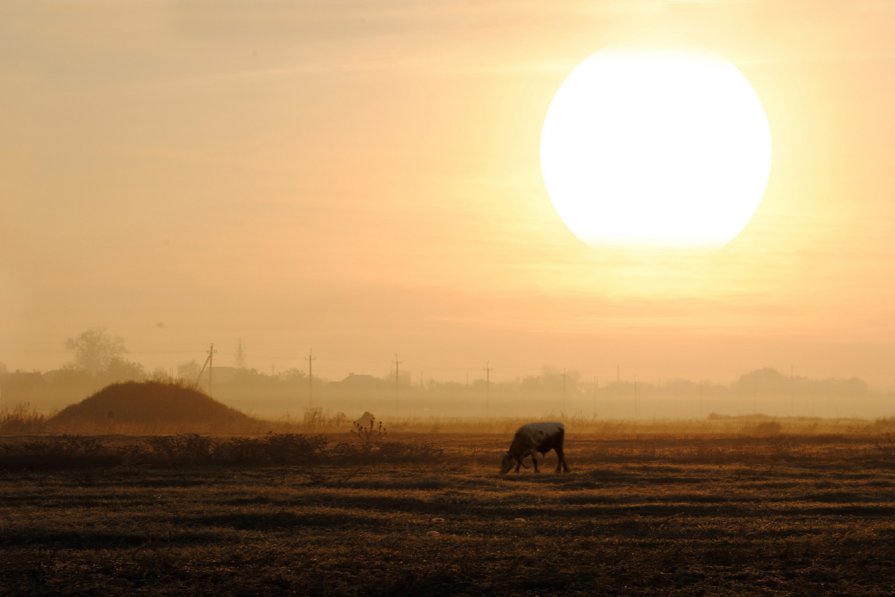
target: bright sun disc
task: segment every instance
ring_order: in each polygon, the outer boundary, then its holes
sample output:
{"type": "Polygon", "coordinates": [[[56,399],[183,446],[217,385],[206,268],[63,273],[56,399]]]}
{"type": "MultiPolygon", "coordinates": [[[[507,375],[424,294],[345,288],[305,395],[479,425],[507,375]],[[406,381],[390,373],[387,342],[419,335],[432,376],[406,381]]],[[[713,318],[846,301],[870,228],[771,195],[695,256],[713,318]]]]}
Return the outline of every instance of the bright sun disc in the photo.
{"type": "Polygon", "coordinates": [[[696,54],[604,50],[589,57],[567,76],[553,98],[544,121],[541,142],[542,175],[552,203],[567,227],[587,244],[635,247],[716,247],[728,243],[742,231],[761,202],[771,168],[771,139],[767,119],[759,98],[744,75],[731,64],[720,59],[696,54]]]}

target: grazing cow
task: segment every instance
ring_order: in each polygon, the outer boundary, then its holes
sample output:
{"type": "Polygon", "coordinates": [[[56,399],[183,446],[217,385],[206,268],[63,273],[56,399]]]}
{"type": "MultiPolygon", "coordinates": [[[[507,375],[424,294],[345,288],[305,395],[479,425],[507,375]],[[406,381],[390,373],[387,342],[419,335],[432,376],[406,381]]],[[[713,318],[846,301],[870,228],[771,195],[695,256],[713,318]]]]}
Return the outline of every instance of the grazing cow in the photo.
{"type": "Polygon", "coordinates": [[[525,466],[522,461],[527,457],[531,456],[535,472],[539,472],[538,453],[543,457],[550,449],[555,450],[558,457],[556,472],[568,472],[569,468],[565,460],[563,451],[564,427],[562,423],[556,422],[541,422],[525,424],[517,430],[509,449],[504,455],[501,465],[501,474],[506,474],[515,464],[515,472],[519,472],[521,466],[525,466]]]}

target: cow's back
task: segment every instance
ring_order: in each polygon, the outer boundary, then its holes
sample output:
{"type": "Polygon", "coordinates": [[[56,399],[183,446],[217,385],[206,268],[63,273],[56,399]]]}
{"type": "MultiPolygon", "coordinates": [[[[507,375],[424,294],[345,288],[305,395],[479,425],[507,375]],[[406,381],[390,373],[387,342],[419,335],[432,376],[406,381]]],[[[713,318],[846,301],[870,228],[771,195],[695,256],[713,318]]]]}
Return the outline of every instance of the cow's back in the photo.
{"type": "Polygon", "coordinates": [[[560,422],[537,422],[526,424],[519,428],[517,435],[521,432],[529,434],[532,438],[544,438],[552,436],[564,434],[564,425],[560,422]]]}
{"type": "Polygon", "coordinates": [[[523,425],[517,430],[511,448],[511,452],[515,448],[519,450],[531,448],[543,448],[552,449],[557,442],[561,444],[564,433],[564,425],[560,422],[538,422],[523,425]]]}

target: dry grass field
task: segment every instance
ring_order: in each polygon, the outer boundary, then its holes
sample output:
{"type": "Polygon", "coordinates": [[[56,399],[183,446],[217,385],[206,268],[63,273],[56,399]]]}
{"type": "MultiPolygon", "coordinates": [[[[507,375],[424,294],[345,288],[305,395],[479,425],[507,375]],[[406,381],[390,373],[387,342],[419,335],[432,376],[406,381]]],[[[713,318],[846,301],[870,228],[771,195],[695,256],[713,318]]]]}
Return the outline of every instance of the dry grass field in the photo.
{"type": "MultiPolygon", "coordinates": [[[[895,582],[895,445],[890,435],[806,435],[616,438],[568,436],[566,453],[573,472],[561,476],[552,472],[553,455],[548,455],[545,473],[497,476],[497,462],[509,439],[503,434],[446,434],[437,436],[438,450],[394,452],[392,458],[308,458],[277,464],[176,458],[175,451],[156,440],[156,459],[135,457],[140,438],[44,438],[38,442],[67,442],[65,449],[95,454],[62,466],[16,465],[15,450],[34,439],[3,440],[5,469],[0,474],[0,594],[281,594],[400,595],[789,594],[891,595],[895,582]],[[101,459],[99,445],[112,445],[131,458],[101,459]]],[[[409,445],[423,440],[399,436],[391,439],[409,445]]]]}

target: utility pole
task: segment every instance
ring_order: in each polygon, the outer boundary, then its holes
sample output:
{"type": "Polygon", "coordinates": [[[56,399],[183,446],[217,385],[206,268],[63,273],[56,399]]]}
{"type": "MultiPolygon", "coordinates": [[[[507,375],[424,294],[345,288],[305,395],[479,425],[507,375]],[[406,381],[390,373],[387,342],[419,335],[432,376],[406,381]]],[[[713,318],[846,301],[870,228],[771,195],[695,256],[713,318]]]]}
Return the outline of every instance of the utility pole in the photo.
{"type": "Polygon", "coordinates": [[[794,381],[793,372],[794,370],[791,364],[790,371],[790,381],[789,385],[790,401],[790,410],[791,416],[795,417],[794,400],[794,381]]]}
{"type": "Polygon", "coordinates": [[[312,404],[313,390],[313,361],[317,359],[313,356],[313,352],[310,348],[308,356],[305,358],[308,362],[308,379],[309,387],[308,408],[311,408],[312,404]]]}
{"type": "Polygon", "coordinates": [[[213,343],[211,343],[207,356],[196,378],[195,385],[198,387],[203,374],[208,367],[209,381],[208,393],[210,394],[213,381],[213,355],[215,351],[213,343]]]}
{"type": "Polygon", "coordinates": [[[634,413],[636,419],[638,415],[638,394],[637,377],[635,373],[634,380],[634,413]]]}
{"type": "Polygon", "coordinates": [[[242,338],[239,338],[237,344],[234,362],[235,367],[239,369],[246,369],[245,351],[242,338]]]}
{"type": "Polygon", "coordinates": [[[563,370],[562,377],[562,404],[563,414],[566,410],[566,384],[567,374],[566,370],[563,370]]]}
{"type": "Polygon", "coordinates": [[[490,361],[486,361],[486,367],[484,370],[486,374],[486,415],[490,410],[490,374],[492,370],[490,366],[490,361]]]}
{"type": "Polygon", "coordinates": [[[215,352],[213,343],[210,343],[209,354],[208,358],[209,380],[209,394],[211,394],[213,383],[213,356],[215,352]]]}
{"type": "Polygon", "coordinates": [[[598,378],[594,375],[593,382],[593,404],[592,406],[593,416],[596,416],[597,391],[598,387],[598,378]]]}
{"type": "Polygon", "coordinates": [[[705,384],[706,383],[702,382],[699,387],[699,417],[702,418],[703,412],[703,389],[705,384]]]}
{"type": "Polygon", "coordinates": [[[394,361],[395,367],[395,412],[397,417],[399,401],[398,403],[399,393],[399,365],[402,363],[398,360],[398,356],[396,352],[394,361]]]}

